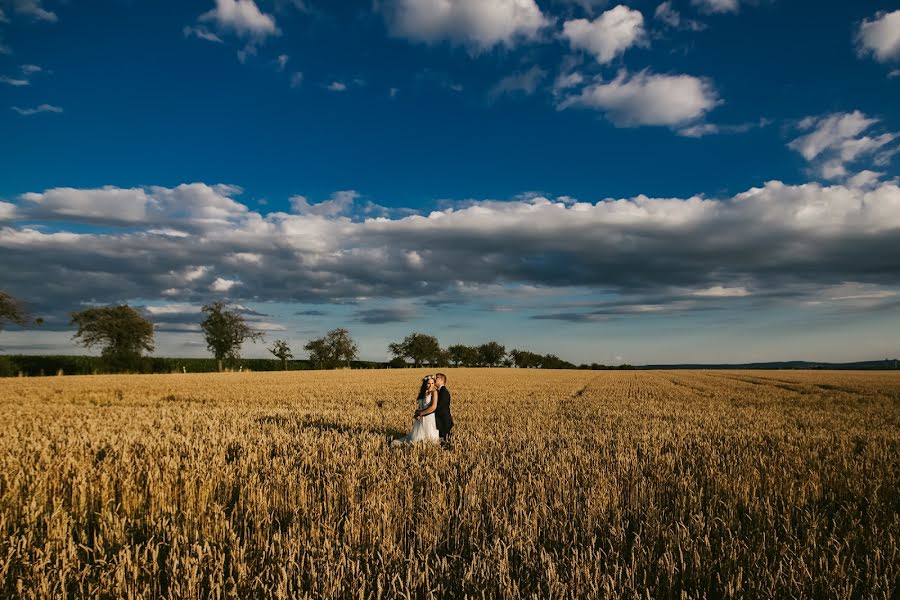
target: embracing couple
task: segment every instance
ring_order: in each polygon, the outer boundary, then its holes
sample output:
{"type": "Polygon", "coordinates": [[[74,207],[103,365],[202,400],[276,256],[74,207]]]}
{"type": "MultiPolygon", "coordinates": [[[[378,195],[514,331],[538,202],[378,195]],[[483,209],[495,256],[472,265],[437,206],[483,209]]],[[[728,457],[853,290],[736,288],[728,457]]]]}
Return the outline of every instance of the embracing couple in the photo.
{"type": "Polygon", "coordinates": [[[421,441],[438,441],[445,446],[449,443],[453,421],[450,409],[451,395],[446,386],[447,378],[443,372],[423,377],[418,396],[418,407],[414,414],[412,429],[409,434],[393,442],[394,445],[409,444],[421,441]]]}

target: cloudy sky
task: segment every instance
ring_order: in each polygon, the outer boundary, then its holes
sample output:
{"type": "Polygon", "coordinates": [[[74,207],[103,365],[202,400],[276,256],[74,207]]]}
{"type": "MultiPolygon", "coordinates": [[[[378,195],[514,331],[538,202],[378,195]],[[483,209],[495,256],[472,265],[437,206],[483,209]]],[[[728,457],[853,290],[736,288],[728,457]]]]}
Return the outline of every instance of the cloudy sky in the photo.
{"type": "MultiPolygon", "coordinates": [[[[39,330],[4,330],[0,345],[8,353],[75,353],[68,313],[90,305],[127,302],[139,307],[157,323],[157,355],[202,356],[207,353],[198,328],[200,305],[220,298],[239,306],[268,339],[287,339],[294,348],[336,326],[348,327],[366,359],[385,359],[387,343],[416,330],[437,335],[444,344],[494,340],[579,362],[628,363],[878,359],[900,355],[900,12],[889,1],[822,2],[807,0],[382,0],[198,0],[186,3],[127,0],[0,0],[0,288],[22,299],[47,322],[39,330]]],[[[262,345],[245,347],[246,356],[267,356],[262,345]]]]}

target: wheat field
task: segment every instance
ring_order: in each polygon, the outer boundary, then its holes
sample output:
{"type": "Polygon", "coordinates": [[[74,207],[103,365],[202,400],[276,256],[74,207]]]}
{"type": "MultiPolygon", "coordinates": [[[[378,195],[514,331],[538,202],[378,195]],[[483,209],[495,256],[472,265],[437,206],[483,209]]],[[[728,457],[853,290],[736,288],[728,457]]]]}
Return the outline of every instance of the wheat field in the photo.
{"type": "Polygon", "coordinates": [[[453,447],[389,448],[388,440],[407,431],[421,370],[58,377],[0,380],[0,598],[897,598],[900,580],[900,372],[567,371],[448,369],[455,426],[453,447]]]}

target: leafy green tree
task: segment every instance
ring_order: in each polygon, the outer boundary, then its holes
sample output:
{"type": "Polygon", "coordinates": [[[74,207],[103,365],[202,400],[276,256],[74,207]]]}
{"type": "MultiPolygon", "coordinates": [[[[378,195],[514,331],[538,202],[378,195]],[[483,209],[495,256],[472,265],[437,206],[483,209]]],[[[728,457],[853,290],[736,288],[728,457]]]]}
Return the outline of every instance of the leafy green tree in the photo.
{"type": "Polygon", "coordinates": [[[447,352],[449,362],[455,366],[463,366],[470,367],[477,366],[479,360],[479,356],[477,347],[469,346],[461,344],[456,344],[448,347],[447,352]]]}
{"type": "Polygon", "coordinates": [[[425,363],[432,365],[436,365],[440,362],[441,356],[441,351],[439,343],[436,337],[420,333],[411,333],[402,342],[389,344],[388,349],[395,357],[406,359],[407,358],[413,361],[414,367],[418,368],[425,363]]]}
{"type": "Polygon", "coordinates": [[[500,365],[506,355],[506,351],[504,346],[495,341],[492,341],[478,346],[479,365],[490,367],[495,367],[500,365]]]}
{"type": "Polygon", "coordinates": [[[275,340],[273,348],[269,348],[269,352],[282,361],[283,370],[287,371],[287,360],[294,358],[292,352],[286,341],[280,340],[275,340]]]}
{"type": "Polygon", "coordinates": [[[329,368],[327,365],[331,364],[331,359],[325,338],[320,338],[309,341],[303,349],[309,352],[309,359],[315,369],[322,369],[329,368]]]}
{"type": "Polygon", "coordinates": [[[342,366],[350,367],[352,361],[358,357],[358,346],[350,336],[348,330],[339,327],[327,333],[324,337],[312,340],[305,345],[304,349],[309,352],[310,360],[318,369],[333,369],[342,366]]]}
{"type": "Polygon", "coordinates": [[[154,325],[133,308],[127,305],[118,305],[92,308],[72,313],[71,323],[79,328],[72,338],[87,348],[102,346],[101,356],[108,367],[112,370],[134,370],[139,369],[143,351],[151,352],[154,348],[154,325]]]}
{"type": "Polygon", "coordinates": [[[217,368],[221,373],[225,360],[232,364],[240,359],[240,350],[243,343],[248,340],[254,341],[263,339],[263,332],[255,330],[248,326],[243,316],[235,309],[230,309],[221,301],[202,306],[202,312],[206,315],[201,325],[207,344],[208,349],[213,353],[217,363],[217,368]]]}
{"type": "Polygon", "coordinates": [[[513,350],[508,354],[517,368],[539,368],[541,365],[541,355],[528,351],[521,350],[513,350]]]}

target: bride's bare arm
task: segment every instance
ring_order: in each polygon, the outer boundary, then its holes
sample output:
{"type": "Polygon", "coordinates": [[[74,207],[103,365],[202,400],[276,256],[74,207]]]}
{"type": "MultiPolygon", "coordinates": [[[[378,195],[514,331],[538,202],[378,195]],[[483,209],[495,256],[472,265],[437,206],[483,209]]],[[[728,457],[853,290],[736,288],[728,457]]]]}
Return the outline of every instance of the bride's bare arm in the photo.
{"type": "Polygon", "coordinates": [[[437,389],[431,392],[431,400],[429,404],[423,411],[419,412],[419,416],[425,416],[432,413],[436,410],[438,395],[437,389]]]}

